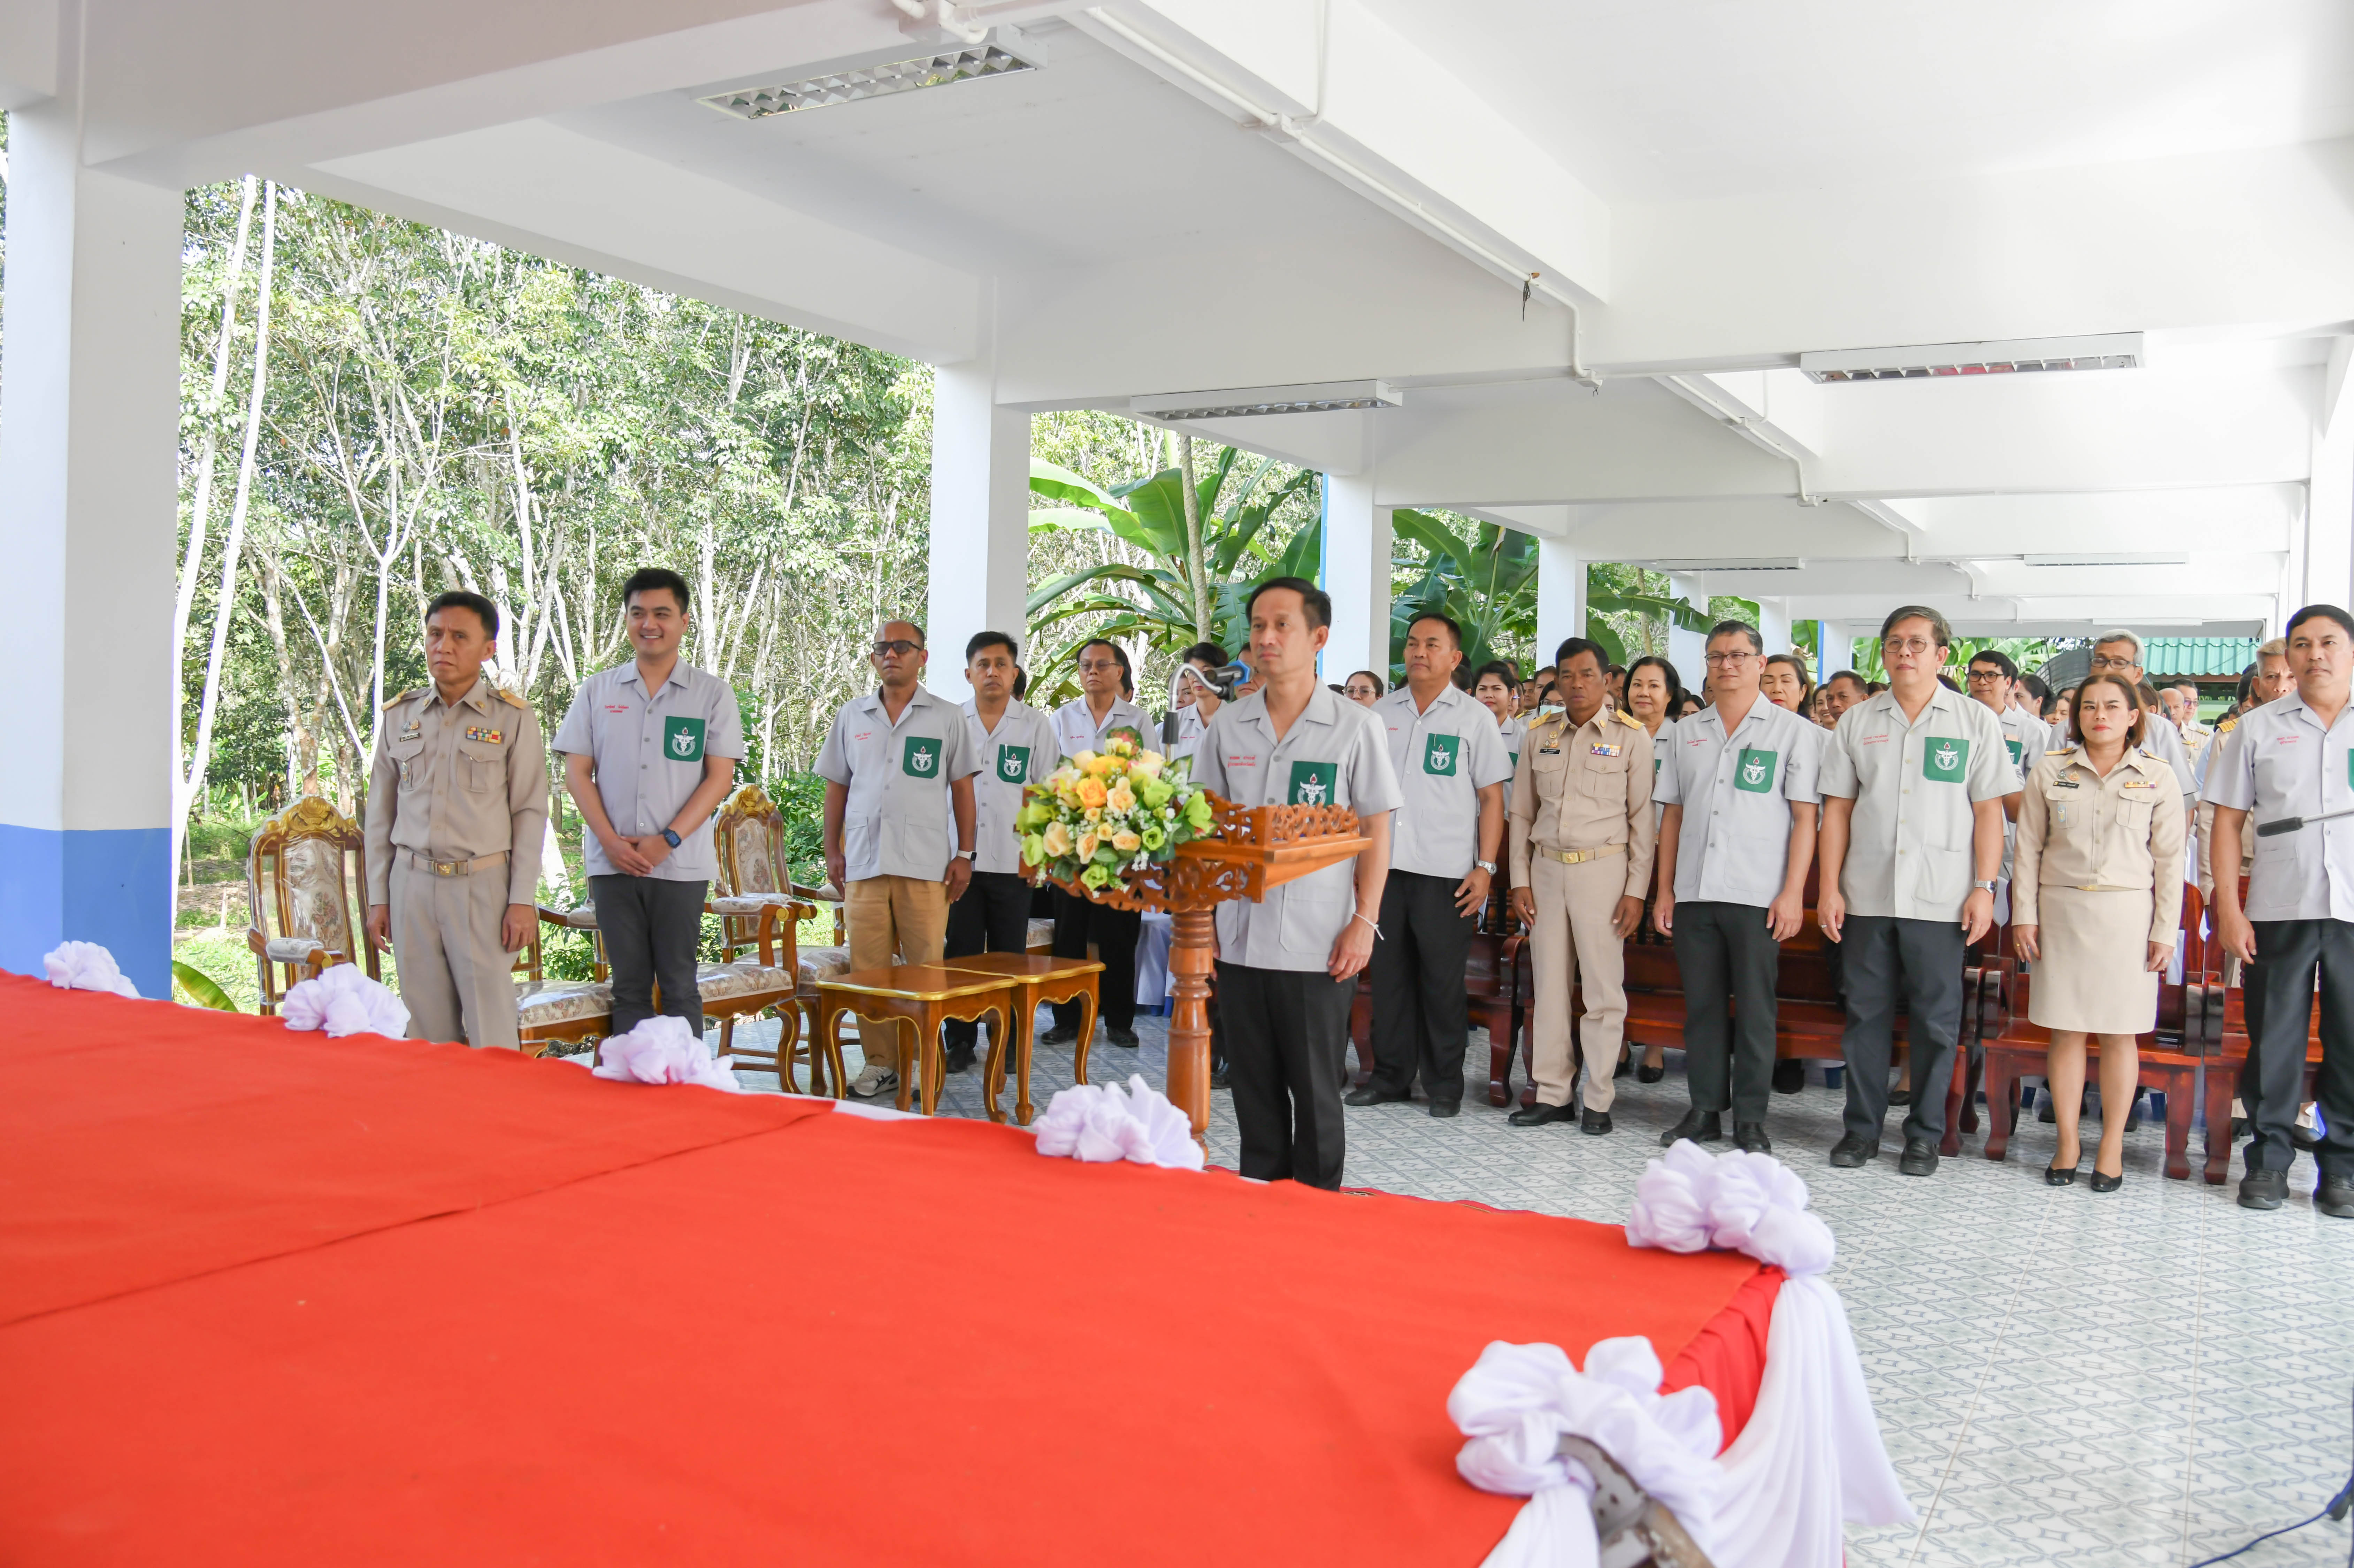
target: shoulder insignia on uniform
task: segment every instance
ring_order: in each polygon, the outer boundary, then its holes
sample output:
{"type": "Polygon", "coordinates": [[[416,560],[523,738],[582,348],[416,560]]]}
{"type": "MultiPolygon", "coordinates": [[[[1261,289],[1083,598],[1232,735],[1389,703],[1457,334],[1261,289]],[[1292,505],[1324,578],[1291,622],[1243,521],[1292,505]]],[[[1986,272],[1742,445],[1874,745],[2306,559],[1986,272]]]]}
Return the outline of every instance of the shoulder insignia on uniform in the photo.
{"type": "Polygon", "coordinates": [[[1641,728],[1640,721],[1623,710],[1618,710],[1616,715],[1620,722],[1629,727],[1641,728]]]}
{"type": "Polygon", "coordinates": [[[504,688],[493,687],[494,697],[518,709],[525,709],[529,705],[520,696],[504,688]]]}
{"type": "Polygon", "coordinates": [[[408,700],[425,694],[429,688],[417,688],[398,694],[387,700],[383,705],[383,710],[387,711],[408,700]]]}
{"type": "Polygon", "coordinates": [[[2064,756],[2072,754],[2075,748],[2067,747],[2047,749],[2044,755],[2049,756],[2064,756]]]}
{"type": "Polygon", "coordinates": [[[2222,719],[2215,727],[2214,732],[2219,734],[2230,732],[2236,726],[2238,715],[2222,719]]]}

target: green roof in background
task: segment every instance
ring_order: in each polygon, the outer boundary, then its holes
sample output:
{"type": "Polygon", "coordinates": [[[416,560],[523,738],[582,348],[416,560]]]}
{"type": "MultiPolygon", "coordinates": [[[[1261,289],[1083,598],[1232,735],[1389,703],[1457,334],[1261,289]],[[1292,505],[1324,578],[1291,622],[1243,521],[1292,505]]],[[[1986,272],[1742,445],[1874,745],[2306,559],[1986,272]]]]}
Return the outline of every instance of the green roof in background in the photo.
{"type": "Polygon", "coordinates": [[[2236,679],[2245,667],[2255,661],[2258,639],[2212,638],[2155,638],[2146,641],[2143,660],[2146,674],[2152,678],[2166,675],[2236,679]]]}

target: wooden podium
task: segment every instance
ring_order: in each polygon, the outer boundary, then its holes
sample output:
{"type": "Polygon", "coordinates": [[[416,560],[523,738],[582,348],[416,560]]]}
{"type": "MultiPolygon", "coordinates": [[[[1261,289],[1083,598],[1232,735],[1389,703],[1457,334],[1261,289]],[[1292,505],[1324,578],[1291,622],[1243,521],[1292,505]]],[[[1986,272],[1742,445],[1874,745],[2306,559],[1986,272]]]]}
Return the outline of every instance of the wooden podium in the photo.
{"type": "Polygon", "coordinates": [[[1267,889],[1354,857],[1371,842],[1359,833],[1356,813],[1342,808],[1321,806],[1270,806],[1246,810],[1211,792],[1214,821],[1213,834],[1183,844],[1169,861],[1097,891],[1057,880],[1064,890],[1119,909],[1164,911],[1172,915],[1173,935],[1169,965],[1177,1001],[1169,1033],[1168,1098],[1189,1116],[1194,1139],[1202,1142],[1208,1126],[1210,1100],[1209,1033],[1206,1010],[1214,945],[1214,907],[1237,898],[1260,899],[1267,889]]]}

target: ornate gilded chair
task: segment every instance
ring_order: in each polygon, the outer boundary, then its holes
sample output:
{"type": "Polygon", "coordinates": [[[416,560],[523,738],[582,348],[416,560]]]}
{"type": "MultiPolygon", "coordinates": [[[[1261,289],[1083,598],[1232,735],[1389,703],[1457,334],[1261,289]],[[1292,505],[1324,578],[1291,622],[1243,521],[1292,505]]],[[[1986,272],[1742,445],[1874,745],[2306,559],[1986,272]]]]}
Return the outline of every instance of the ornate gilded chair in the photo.
{"type": "MultiPolygon", "coordinates": [[[[736,1055],[739,1065],[776,1071],[783,1089],[795,1092],[794,1065],[807,1058],[801,994],[806,986],[797,942],[798,922],[816,916],[815,908],[798,898],[790,881],[782,814],[757,781],[740,786],[720,809],[713,825],[719,868],[718,890],[705,907],[721,922],[721,960],[698,965],[697,982],[705,1015],[720,1018],[720,1052],[736,1055]],[[775,1047],[752,1046],[737,1051],[732,1039],[735,1021],[771,1011],[779,1018],[779,1033],[775,1047]]],[[[812,1090],[822,1086],[822,1067],[812,1063],[812,1090]]]]}
{"type": "Polygon", "coordinates": [[[359,826],[322,798],[305,796],[266,821],[251,840],[248,866],[250,920],[247,940],[256,960],[260,1012],[273,1015],[286,990],[337,963],[362,963],[371,979],[381,979],[378,956],[364,938],[366,878],[364,836],[359,826]]]}
{"type": "MultiPolygon", "coordinates": [[[[611,989],[600,946],[595,946],[594,978],[588,980],[565,980],[545,977],[539,925],[582,929],[576,918],[581,912],[562,913],[542,906],[530,940],[514,965],[520,1047],[526,1054],[540,1054],[553,1044],[591,1041],[610,1033],[611,989]]],[[[592,923],[587,927],[594,945],[597,934],[592,923]]]]}

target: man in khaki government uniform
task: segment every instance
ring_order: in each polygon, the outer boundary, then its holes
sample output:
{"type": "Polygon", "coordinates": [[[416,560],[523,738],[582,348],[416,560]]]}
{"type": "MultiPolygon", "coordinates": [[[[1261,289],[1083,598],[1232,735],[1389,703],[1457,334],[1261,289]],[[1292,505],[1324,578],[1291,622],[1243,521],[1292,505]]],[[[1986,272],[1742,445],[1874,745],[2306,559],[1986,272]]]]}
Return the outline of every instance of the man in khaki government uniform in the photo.
{"type": "Polygon", "coordinates": [[[1556,682],[1566,706],[1532,721],[1524,739],[1511,794],[1511,863],[1514,909],[1532,928],[1535,986],[1531,1070],[1537,1086],[1537,1103],[1511,1116],[1515,1127],[1570,1119],[1574,1075],[1569,1004],[1573,980],[1582,982],[1586,1006],[1577,1037],[1585,1066],[1581,1131],[1608,1133],[1626,1011],[1623,944],[1641,917],[1656,843],[1652,738],[1638,721],[1609,706],[1606,658],[1596,642],[1573,637],[1558,647],[1556,682]]]}
{"type": "Polygon", "coordinates": [[[431,601],[425,619],[426,653],[433,684],[403,694],[387,703],[365,810],[369,940],[379,948],[391,945],[412,1038],[514,1049],[519,1038],[511,957],[531,938],[548,798],[546,759],[535,715],[524,701],[483,679],[481,667],[494,650],[500,615],[488,599],[451,591],[431,601]]]}

